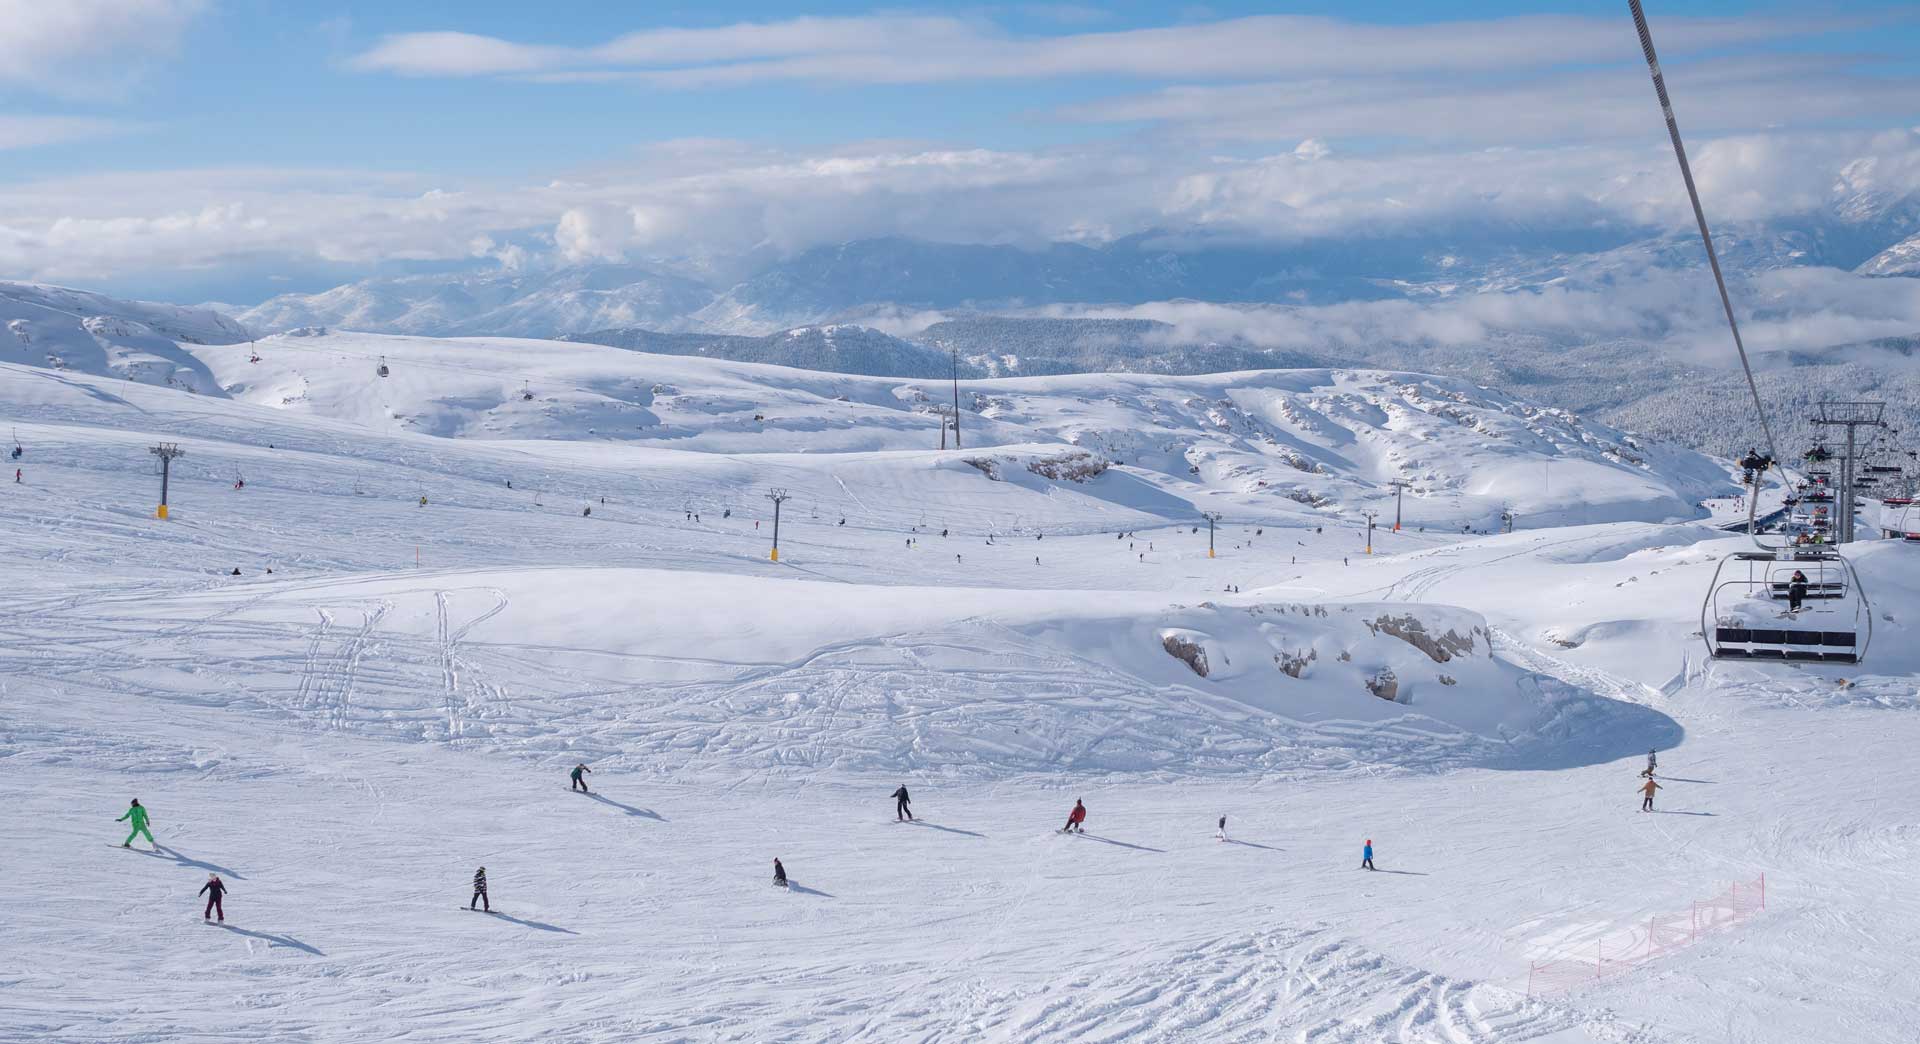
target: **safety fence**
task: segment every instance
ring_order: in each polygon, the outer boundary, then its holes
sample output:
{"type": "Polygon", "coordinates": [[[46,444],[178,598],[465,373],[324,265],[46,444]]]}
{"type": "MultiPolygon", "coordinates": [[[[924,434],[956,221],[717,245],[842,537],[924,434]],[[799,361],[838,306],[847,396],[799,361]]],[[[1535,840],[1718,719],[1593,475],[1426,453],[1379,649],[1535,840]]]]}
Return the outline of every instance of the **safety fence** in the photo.
{"type": "Polygon", "coordinates": [[[1643,925],[1594,940],[1591,951],[1529,964],[1528,995],[1566,992],[1630,970],[1660,956],[1691,944],[1705,935],[1740,923],[1766,908],[1765,874],[1752,881],[1736,882],[1712,898],[1695,901],[1689,911],[1649,916],[1643,925]]]}

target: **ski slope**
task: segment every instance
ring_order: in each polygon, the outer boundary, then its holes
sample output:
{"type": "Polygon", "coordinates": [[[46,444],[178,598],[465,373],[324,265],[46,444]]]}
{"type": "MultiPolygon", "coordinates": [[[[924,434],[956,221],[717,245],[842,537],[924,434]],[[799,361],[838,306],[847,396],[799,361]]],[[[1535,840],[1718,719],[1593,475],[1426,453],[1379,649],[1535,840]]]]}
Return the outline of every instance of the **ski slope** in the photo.
{"type": "Polygon", "coordinates": [[[939,453],[914,385],[544,342],[318,335],[229,347],[175,343],[217,382],[205,393],[44,366],[0,363],[0,421],[20,433],[23,481],[0,490],[0,797],[21,829],[1,851],[0,1040],[625,1041],[1898,1041],[1920,1036],[1912,938],[1920,937],[1916,660],[1902,634],[1920,604],[1915,548],[1875,541],[1855,556],[1877,612],[1877,637],[1863,669],[1704,663],[1694,631],[1713,566],[1741,545],[1697,501],[1727,492],[1725,467],[1432,377],[1311,370],[1198,378],[1077,377],[968,382],[967,451],[939,453]],[[1766,910],[1582,989],[1527,992],[1534,964],[1632,945],[1636,927],[1764,873],[1766,910]],[[1393,507],[1386,480],[1412,475],[1405,528],[1367,535],[1359,511],[1393,507]],[[151,808],[159,853],[117,849],[131,796],[151,808]],[[201,925],[193,892],[216,870],[230,883],[227,928],[201,925]],[[168,523],[152,519],[158,440],[179,441],[168,523]],[[1647,748],[1661,750],[1660,814],[1634,812],[1647,748]],[[1478,536],[1501,503],[1526,503],[1519,532],[1478,536]],[[460,910],[484,864],[498,917],[460,910]],[[887,794],[905,782],[924,823],[896,824],[887,794]],[[1092,810],[1085,838],[1055,833],[1076,797],[1092,810]],[[779,561],[770,560],[772,486],[785,487],[779,561]],[[1079,453],[1109,462],[1097,475],[1054,466],[1079,453]],[[578,761],[596,795],[564,792],[578,761]],[[1202,510],[1222,512],[1210,558],[1202,510]],[[1355,869],[1370,838],[1382,873],[1355,869]],[[767,885],[777,855],[796,887],[767,885]]]}

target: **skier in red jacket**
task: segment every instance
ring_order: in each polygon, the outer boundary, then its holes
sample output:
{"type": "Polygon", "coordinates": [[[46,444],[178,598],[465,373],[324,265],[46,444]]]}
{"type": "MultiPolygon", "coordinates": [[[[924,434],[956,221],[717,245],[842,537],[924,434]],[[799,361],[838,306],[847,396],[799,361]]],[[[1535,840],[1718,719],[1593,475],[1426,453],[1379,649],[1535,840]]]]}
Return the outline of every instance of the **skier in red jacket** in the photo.
{"type": "Polygon", "coordinates": [[[1070,813],[1067,823],[1061,832],[1084,832],[1083,823],[1087,813],[1082,801],[1077,799],[1074,807],[1070,813]]]}

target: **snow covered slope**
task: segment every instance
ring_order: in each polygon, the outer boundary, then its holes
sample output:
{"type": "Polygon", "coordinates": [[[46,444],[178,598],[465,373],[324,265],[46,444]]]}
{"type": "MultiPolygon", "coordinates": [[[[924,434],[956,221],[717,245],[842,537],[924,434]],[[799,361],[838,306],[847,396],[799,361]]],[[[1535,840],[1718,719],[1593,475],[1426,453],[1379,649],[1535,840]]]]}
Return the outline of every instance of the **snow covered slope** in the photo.
{"type": "Polygon", "coordinates": [[[1920,707],[1904,630],[1920,613],[1920,549],[1887,542],[1856,553],[1882,631],[1863,669],[1703,663],[1692,631],[1714,566],[1741,543],[1703,525],[1662,521],[1721,477],[1710,464],[1456,384],[1399,374],[1298,371],[1202,379],[1044,378],[963,385],[965,452],[928,448],[935,384],[860,379],[548,342],[320,335],[193,351],[233,398],[0,362],[0,422],[20,431],[23,481],[0,488],[0,801],[23,828],[0,851],[0,1040],[955,1041],[1683,1042],[1914,1039],[1920,906],[1920,707]],[[1567,522],[1500,536],[1461,536],[1458,524],[1538,467],[1567,522]],[[1767,906],[1736,926],[1652,947],[1644,926],[1764,873],[1767,906]],[[1357,515],[1396,476],[1419,479],[1404,531],[1367,534],[1357,515]],[[1527,995],[1535,963],[1608,956],[1589,987],[1527,995]],[[118,815],[135,795],[153,810],[156,851],[121,851],[118,815]],[[153,519],[157,440],[180,441],[167,523],[153,519]],[[226,928],[200,925],[194,892],[215,871],[230,883],[226,928]],[[1636,814],[1640,755],[1660,748],[1660,815],[1636,814]],[[1339,500],[1320,508],[1257,486],[1272,475],[1339,500]],[[468,879],[486,866],[495,916],[465,912],[468,879]],[[922,823],[897,824],[885,795],[905,782],[922,823]],[[1076,797],[1092,810],[1085,837],[1054,833],[1076,797]],[[772,487],[785,488],[778,562],[770,558],[772,487]],[[594,796],[564,794],[566,769],[584,761],[594,796]],[[766,886],[776,856],[796,887],[766,886]],[[1369,838],[1381,872],[1354,869],[1369,838]]]}
{"type": "Polygon", "coordinates": [[[216,312],[143,302],[131,302],[61,287],[0,281],[0,360],[86,374],[112,376],[143,383],[174,387],[204,394],[221,394],[203,362],[179,344],[228,345],[250,339],[245,327],[216,312]]]}
{"type": "MultiPolygon", "coordinates": [[[[1626,433],[1453,380],[1376,371],[1301,370],[1176,377],[1108,374],[970,381],[961,385],[962,439],[983,471],[1020,477],[1035,460],[1075,451],[1118,466],[1113,477],[1089,484],[1096,494],[1121,484],[1132,506],[1154,497],[1185,519],[1211,505],[1252,517],[1390,511],[1388,482],[1404,481],[1426,524],[1494,528],[1504,507],[1517,511],[1520,526],[1633,519],[1654,521],[1702,517],[1701,500],[1732,492],[1726,467],[1696,453],[1642,443],[1626,433]]],[[[262,342],[258,364],[232,353],[203,353],[224,388],[242,401],[389,430],[474,438],[615,440],[719,454],[927,451],[939,443],[938,413],[952,392],[937,382],[901,382],[681,357],[642,355],[589,344],[497,339],[445,340],[344,333],[277,336],[262,342]],[[391,376],[376,375],[384,358],[391,376]]],[[[895,462],[902,468],[963,467],[960,458],[925,456],[895,462]]]]}

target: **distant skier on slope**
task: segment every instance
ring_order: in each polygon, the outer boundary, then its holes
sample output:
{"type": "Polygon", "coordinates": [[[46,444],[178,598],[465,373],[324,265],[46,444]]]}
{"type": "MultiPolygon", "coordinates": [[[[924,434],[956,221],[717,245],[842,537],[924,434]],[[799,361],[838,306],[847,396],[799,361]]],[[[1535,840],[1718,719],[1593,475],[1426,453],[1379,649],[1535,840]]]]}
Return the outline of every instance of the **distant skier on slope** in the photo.
{"type": "Polygon", "coordinates": [[[1657,755],[1656,750],[1650,749],[1648,755],[1646,767],[1641,774],[1645,778],[1650,778],[1654,775],[1657,764],[1657,755]]]}
{"type": "Polygon", "coordinates": [[[490,913],[490,903],[488,892],[485,867],[483,866],[478,868],[473,878],[473,895],[469,905],[470,910],[475,908],[474,903],[481,903],[485,911],[490,913]]]}
{"type": "Polygon", "coordinates": [[[788,887],[788,879],[781,861],[777,857],[773,860],[774,868],[772,884],[776,887],[788,887]]]}
{"type": "Polygon", "coordinates": [[[1360,868],[1370,871],[1377,870],[1373,863],[1373,848],[1371,839],[1367,839],[1363,846],[1363,860],[1360,868]]]}
{"type": "Polygon", "coordinates": [[[584,783],[583,774],[590,774],[592,770],[583,763],[579,763],[570,771],[571,789],[590,793],[590,788],[584,783]]]}
{"type": "Polygon", "coordinates": [[[909,792],[905,786],[901,784],[891,796],[896,802],[896,811],[897,821],[912,821],[914,817],[911,812],[909,792]]]}
{"type": "Polygon", "coordinates": [[[1223,842],[1227,840],[1226,828],[1227,818],[1225,815],[1221,815],[1218,820],[1216,839],[1223,842]]]}
{"type": "Polygon", "coordinates": [[[208,920],[217,912],[220,923],[224,923],[223,897],[228,888],[217,874],[210,874],[199,893],[207,895],[207,903],[203,915],[203,920],[208,920]]]}
{"type": "Polygon", "coordinates": [[[115,822],[131,821],[131,832],[121,847],[130,848],[132,842],[136,837],[144,835],[149,844],[157,849],[157,843],[150,832],[148,824],[149,820],[148,810],[134,797],[127,812],[115,822]]]}
{"type": "Polygon", "coordinates": [[[1795,613],[1800,610],[1808,589],[1808,579],[1802,571],[1796,569],[1790,578],[1788,586],[1789,608],[1788,613],[1795,613]]]}
{"type": "Polygon", "coordinates": [[[1653,811],[1654,793],[1659,789],[1664,789],[1654,780],[1649,777],[1640,789],[1644,796],[1641,812],[1647,812],[1653,811]]]}
{"type": "Polygon", "coordinates": [[[1062,829],[1061,833],[1076,832],[1084,833],[1084,821],[1087,815],[1087,811],[1082,801],[1077,799],[1075,805],[1071,811],[1066,824],[1062,829]]]}

